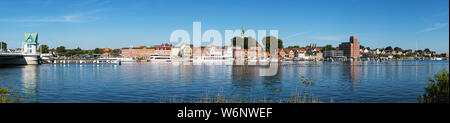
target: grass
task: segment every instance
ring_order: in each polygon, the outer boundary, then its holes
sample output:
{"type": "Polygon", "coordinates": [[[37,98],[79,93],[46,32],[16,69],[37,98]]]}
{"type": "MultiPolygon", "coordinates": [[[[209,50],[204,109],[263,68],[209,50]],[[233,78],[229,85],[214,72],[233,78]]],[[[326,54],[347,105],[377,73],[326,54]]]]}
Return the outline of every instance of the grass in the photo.
{"type": "Polygon", "coordinates": [[[0,88],[0,103],[20,103],[22,97],[23,96],[19,95],[19,91],[15,90],[12,90],[12,87],[7,87],[9,88],[0,88]]]}
{"type": "Polygon", "coordinates": [[[307,91],[308,89],[310,93],[311,91],[311,87],[316,84],[315,83],[315,82],[309,80],[302,76],[299,84],[303,84],[305,86],[301,89],[304,91],[298,91],[298,85],[294,94],[295,95],[291,95],[289,98],[285,98],[281,97],[279,89],[275,89],[276,96],[269,97],[253,98],[236,97],[232,96],[224,96],[223,92],[219,92],[213,96],[209,96],[208,92],[204,94],[205,96],[201,98],[195,99],[186,100],[183,96],[181,97],[174,96],[166,98],[167,97],[161,97],[160,99],[160,103],[322,103],[319,99],[315,98],[311,93],[308,96],[307,91]]]}
{"type": "Polygon", "coordinates": [[[289,98],[282,98],[279,96],[271,97],[251,98],[237,97],[229,96],[225,96],[224,97],[222,93],[218,93],[213,96],[207,96],[207,95],[202,98],[186,100],[184,97],[178,97],[174,96],[167,98],[162,97],[160,100],[160,103],[320,103],[322,102],[312,96],[305,93],[297,93],[296,95],[292,96],[289,98]]]}

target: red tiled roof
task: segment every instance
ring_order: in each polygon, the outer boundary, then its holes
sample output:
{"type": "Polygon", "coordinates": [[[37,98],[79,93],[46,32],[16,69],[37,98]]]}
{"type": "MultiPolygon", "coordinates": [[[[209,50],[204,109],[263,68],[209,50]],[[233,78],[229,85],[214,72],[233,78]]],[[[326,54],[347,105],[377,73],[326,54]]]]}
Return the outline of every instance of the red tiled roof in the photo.
{"type": "Polygon", "coordinates": [[[245,51],[245,49],[233,49],[233,51],[245,51]]]}
{"type": "Polygon", "coordinates": [[[296,50],[301,51],[307,51],[307,49],[305,48],[296,48],[296,50]]]}

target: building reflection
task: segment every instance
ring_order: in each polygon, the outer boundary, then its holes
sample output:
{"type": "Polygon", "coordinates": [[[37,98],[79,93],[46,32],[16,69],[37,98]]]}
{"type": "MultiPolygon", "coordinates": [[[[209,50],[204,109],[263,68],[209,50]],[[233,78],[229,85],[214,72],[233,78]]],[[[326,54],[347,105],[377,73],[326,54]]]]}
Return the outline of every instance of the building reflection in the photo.
{"type": "Polygon", "coordinates": [[[341,68],[343,69],[341,74],[343,78],[343,80],[349,80],[351,87],[350,85],[352,91],[354,91],[356,85],[360,80],[359,81],[360,75],[360,61],[349,61],[344,63],[345,66],[341,68]]]}
{"type": "Polygon", "coordinates": [[[248,65],[250,66],[244,65],[236,65],[232,66],[232,73],[231,71],[232,77],[232,84],[235,88],[233,90],[232,94],[237,95],[242,95],[253,96],[269,92],[269,94],[273,92],[274,94],[276,89],[277,90],[281,90],[282,88],[282,77],[281,79],[282,66],[278,66],[277,74],[273,76],[261,76],[261,71],[265,70],[266,69],[261,67],[270,67],[268,66],[263,66],[255,65],[257,66],[248,65]]]}
{"type": "Polygon", "coordinates": [[[259,67],[254,66],[240,65],[233,65],[231,75],[232,73],[232,84],[233,86],[244,87],[252,86],[257,84],[257,79],[259,79],[259,67]]]}
{"type": "Polygon", "coordinates": [[[360,69],[360,61],[351,61],[350,64],[350,76],[352,84],[356,84],[357,83],[359,79],[360,69]]]}
{"type": "Polygon", "coordinates": [[[37,102],[37,65],[27,65],[22,68],[22,79],[23,85],[22,92],[24,93],[25,99],[28,102],[37,102]]]}

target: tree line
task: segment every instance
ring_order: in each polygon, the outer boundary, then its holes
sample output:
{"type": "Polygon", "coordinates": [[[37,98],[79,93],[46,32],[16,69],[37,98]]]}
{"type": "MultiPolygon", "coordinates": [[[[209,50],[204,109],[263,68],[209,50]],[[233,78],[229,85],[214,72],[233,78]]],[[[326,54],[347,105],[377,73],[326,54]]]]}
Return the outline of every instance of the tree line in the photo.
{"type": "MultiPolygon", "coordinates": [[[[51,51],[56,51],[56,55],[61,56],[67,56],[65,57],[72,56],[80,56],[84,54],[90,54],[88,55],[97,54],[101,54],[106,53],[101,49],[103,48],[98,48],[87,50],[82,49],[78,47],[79,48],[71,49],[66,49],[66,47],[64,46],[60,46],[55,49],[49,49],[48,45],[40,45],[38,50],[42,53],[48,53],[51,51]]],[[[109,52],[109,53],[114,54],[120,54],[120,49],[114,49],[109,52]]]]}
{"type": "Polygon", "coordinates": [[[1,43],[0,41],[0,50],[6,50],[7,48],[7,44],[6,43],[2,41],[1,43]]]}
{"type": "MultiPolygon", "coordinates": [[[[248,49],[252,47],[253,46],[260,46],[260,44],[254,38],[250,37],[244,37],[244,39],[243,39],[240,37],[235,37],[231,39],[233,47],[234,46],[240,46],[244,49],[248,49]],[[239,42],[242,41],[244,42],[239,42]]],[[[271,52],[270,49],[270,41],[277,41],[278,43],[278,49],[280,49],[284,48],[282,40],[277,38],[273,36],[266,36],[266,37],[262,39],[263,46],[265,46],[266,52],[271,52]]]]}

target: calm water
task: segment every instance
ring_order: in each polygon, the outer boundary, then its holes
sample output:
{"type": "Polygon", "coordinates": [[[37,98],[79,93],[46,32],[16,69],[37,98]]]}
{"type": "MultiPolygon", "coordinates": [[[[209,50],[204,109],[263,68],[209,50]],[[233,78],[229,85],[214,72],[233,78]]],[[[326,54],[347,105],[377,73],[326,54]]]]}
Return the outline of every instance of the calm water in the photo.
{"type": "Polygon", "coordinates": [[[294,65],[279,65],[277,75],[267,77],[259,76],[260,67],[256,66],[201,65],[182,65],[167,63],[124,64],[120,65],[106,64],[55,64],[12,66],[0,66],[0,87],[6,87],[10,86],[18,90],[27,97],[25,102],[161,102],[169,98],[182,98],[187,101],[220,94],[225,96],[239,98],[288,98],[304,87],[300,81],[302,75],[316,83],[311,89],[313,96],[324,102],[351,102],[355,101],[364,102],[417,102],[417,98],[423,94],[428,78],[444,68],[448,69],[449,61],[390,61],[388,62],[355,62],[351,63],[335,62],[301,62],[294,65]]]}

